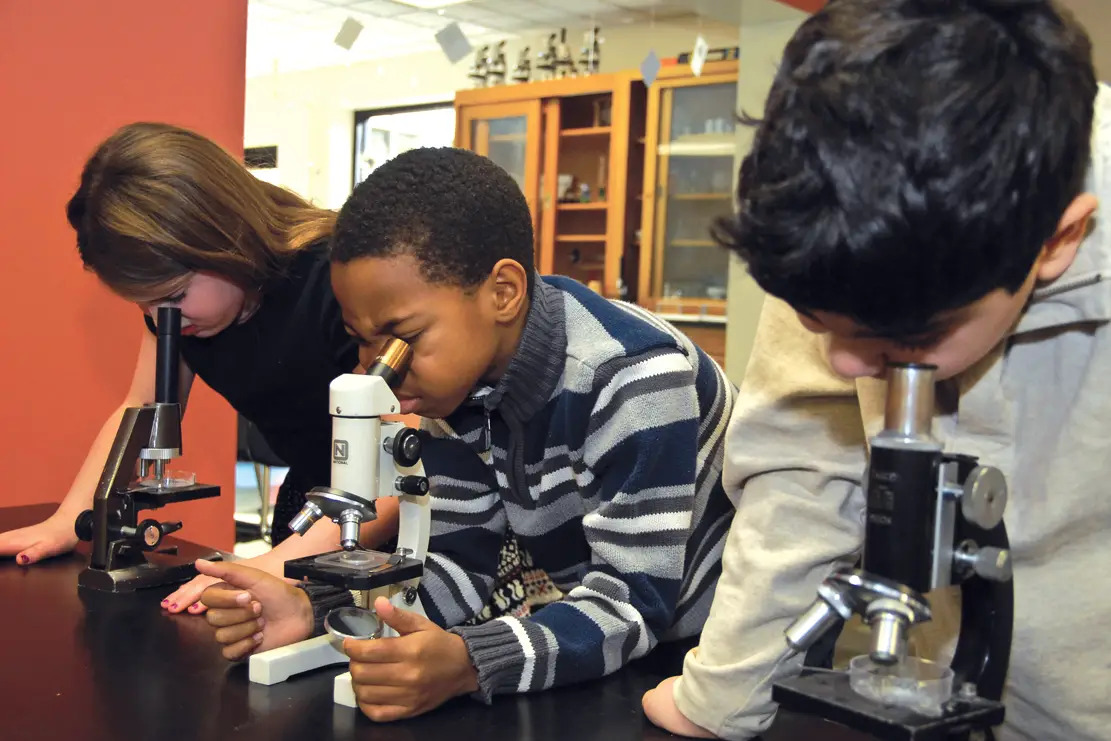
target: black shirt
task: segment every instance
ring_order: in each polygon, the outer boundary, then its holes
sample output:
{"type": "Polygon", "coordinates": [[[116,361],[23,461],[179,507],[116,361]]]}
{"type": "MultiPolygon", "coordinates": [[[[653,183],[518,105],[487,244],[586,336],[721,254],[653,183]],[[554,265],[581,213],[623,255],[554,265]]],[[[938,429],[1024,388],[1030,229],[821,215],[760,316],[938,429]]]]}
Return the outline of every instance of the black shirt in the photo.
{"type": "MultiPolygon", "coordinates": [[[[331,420],[328,407],[328,385],[338,375],[354,371],[358,361],[357,343],[344,330],[340,309],[332,290],[326,248],[322,245],[305,247],[295,256],[280,282],[265,293],[257,312],[242,324],[234,324],[211,338],[181,337],[181,356],[192,371],[257,427],[275,453],[291,466],[289,477],[306,488],[330,483],[331,420]]],[[[156,328],[149,315],[145,320],[152,333],[156,328]]]]}

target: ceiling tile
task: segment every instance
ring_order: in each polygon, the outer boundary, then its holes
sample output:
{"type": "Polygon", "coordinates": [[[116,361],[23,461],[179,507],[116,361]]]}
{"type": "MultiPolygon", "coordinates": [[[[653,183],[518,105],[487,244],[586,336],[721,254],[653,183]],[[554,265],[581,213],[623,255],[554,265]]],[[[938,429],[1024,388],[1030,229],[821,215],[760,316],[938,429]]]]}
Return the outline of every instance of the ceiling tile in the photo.
{"type": "Polygon", "coordinates": [[[296,12],[306,12],[319,11],[330,7],[328,4],[319,0],[252,0],[252,2],[260,2],[265,5],[287,11],[296,12]]]}
{"type": "Polygon", "coordinates": [[[397,4],[388,0],[354,0],[344,5],[348,9],[360,13],[377,17],[394,17],[412,11],[408,7],[397,4]]]}
{"type": "Polygon", "coordinates": [[[403,14],[395,17],[398,20],[416,26],[438,30],[451,22],[445,16],[441,16],[433,12],[423,12],[418,11],[403,14]]]}

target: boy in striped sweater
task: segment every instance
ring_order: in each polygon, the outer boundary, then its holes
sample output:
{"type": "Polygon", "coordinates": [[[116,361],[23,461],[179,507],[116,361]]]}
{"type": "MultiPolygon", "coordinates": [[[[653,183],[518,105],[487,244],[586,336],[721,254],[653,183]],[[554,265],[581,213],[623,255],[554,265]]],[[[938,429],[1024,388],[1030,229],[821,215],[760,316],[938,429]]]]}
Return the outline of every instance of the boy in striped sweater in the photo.
{"type": "MultiPolygon", "coordinates": [[[[354,193],[341,211],[332,248],[332,280],[348,330],[371,359],[383,337],[397,336],[413,346],[412,366],[397,392],[402,411],[425,417],[424,464],[432,485],[432,532],[419,595],[429,619],[393,608],[381,598],[375,608],[401,637],[346,643],[359,706],[373,720],[388,720],[416,715],[464,693],[489,702],[494,694],[533,691],[603,676],[646,654],[659,641],[699,634],[712,602],[732,509],[721,486],[722,440],[735,392],[719,367],[675,328],[636,306],[606,300],[573,280],[534,274],[532,217],[514,180],[491,161],[461,149],[424,149],[407,152],[376,170],[354,193]],[[494,583],[499,549],[509,530],[566,596],[525,618],[504,617],[479,625],[461,625],[482,610],[494,583]]],[[[230,563],[200,566],[237,587],[209,589],[203,600],[229,659],[306,638],[326,609],[348,598],[338,590],[313,595],[230,563]],[[259,602],[261,617],[236,599],[259,602]]]]}

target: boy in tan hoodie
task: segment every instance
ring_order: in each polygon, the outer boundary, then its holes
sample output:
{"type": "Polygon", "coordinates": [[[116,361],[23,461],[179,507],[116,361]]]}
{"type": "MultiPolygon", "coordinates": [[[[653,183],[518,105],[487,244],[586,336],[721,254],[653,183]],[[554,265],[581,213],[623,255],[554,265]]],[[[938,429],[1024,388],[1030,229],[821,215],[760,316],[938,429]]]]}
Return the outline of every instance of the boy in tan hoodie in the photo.
{"type": "MultiPolygon", "coordinates": [[[[723,483],[738,508],[723,556],[723,574],[699,647],[688,654],[682,674],[645,695],[645,713],[656,724],[682,734],[747,740],[769,727],[775,715],[771,684],[799,670],[801,658],[776,666],[785,627],[808,607],[820,582],[836,565],[853,561],[862,546],[866,441],[881,428],[884,385],[878,378],[887,362],[923,362],[940,369],[934,432],[950,451],[974,455],[1005,472],[1011,493],[1005,519],[1013,550],[1015,627],[1006,697],[1005,739],[1107,739],[1111,723],[1105,614],[1111,607],[1111,297],[1111,227],[1095,218],[1098,203],[1111,197],[1111,90],[1096,83],[1088,37],[1071,17],[1048,0],[834,0],[802,26],[787,48],[750,156],[741,167],[738,216],[719,235],[768,293],[755,347],[729,429],[723,483]]],[[[954,624],[941,623],[934,642],[943,654],[954,624]]]]}

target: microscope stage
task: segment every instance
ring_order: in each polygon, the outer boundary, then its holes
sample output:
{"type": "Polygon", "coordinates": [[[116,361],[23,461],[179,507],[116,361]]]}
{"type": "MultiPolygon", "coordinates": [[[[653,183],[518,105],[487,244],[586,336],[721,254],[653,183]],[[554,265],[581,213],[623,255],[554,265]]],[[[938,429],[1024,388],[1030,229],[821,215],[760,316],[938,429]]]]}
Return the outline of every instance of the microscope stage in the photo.
{"type": "Polygon", "coordinates": [[[194,484],[189,486],[160,488],[140,486],[130,489],[128,493],[136,505],[138,510],[156,509],[168,504],[218,496],[220,492],[219,486],[204,484],[194,484]]]}
{"type": "Polygon", "coordinates": [[[808,672],[804,669],[802,675],[777,683],[773,688],[772,699],[783,708],[793,712],[815,715],[884,740],[901,741],[932,741],[952,738],[954,733],[994,727],[1004,720],[1004,705],[980,698],[953,700],[939,718],[922,715],[904,707],[883,705],[859,695],[850,685],[849,675],[837,672],[808,672]]]}
{"type": "Polygon", "coordinates": [[[287,561],[285,565],[284,574],[286,578],[302,579],[329,584],[350,590],[363,591],[418,578],[423,574],[423,561],[411,558],[397,559],[395,564],[384,564],[375,567],[358,569],[333,563],[319,563],[320,556],[310,556],[304,558],[287,561]]]}

